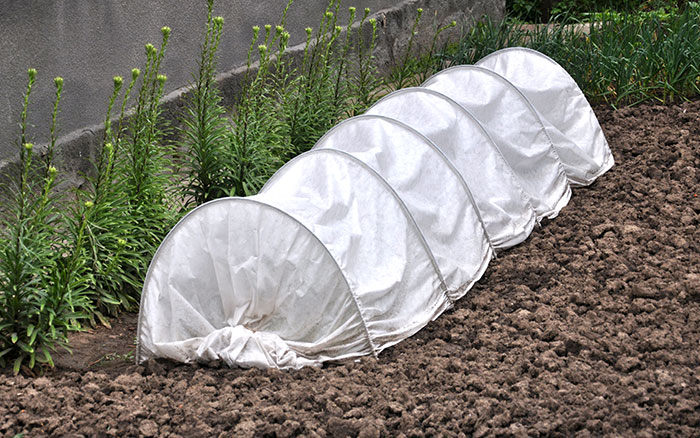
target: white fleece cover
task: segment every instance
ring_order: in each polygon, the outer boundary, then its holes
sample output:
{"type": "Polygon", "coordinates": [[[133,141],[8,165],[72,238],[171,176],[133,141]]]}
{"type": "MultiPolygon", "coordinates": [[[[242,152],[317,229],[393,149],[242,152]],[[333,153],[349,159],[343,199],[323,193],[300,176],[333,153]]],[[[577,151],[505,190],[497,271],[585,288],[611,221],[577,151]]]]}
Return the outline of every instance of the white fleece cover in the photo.
{"type": "Polygon", "coordinates": [[[569,181],[588,185],[614,162],[596,119],[570,78],[548,59],[530,51],[507,50],[484,60],[483,65],[503,73],[508,79],[487,68],[468,66],[450,68],[428,79],[424,87],[397,91],[381,100],[364,115],[341,122],[318,141],[314,149],[291,160],[276,173],[258,195],[246,198],[226,198],[206,203],[187,214],[164,239],[151,264],[144,283],[138,326],[137,362],[160,357],[184,362],[221,360],[231,366],[291,369],[370,354],[375,355],[417,332],[460,299],[482,275],[497,248],[506,248],[525,240],[539,218],[556,216],[570,197],[569,181]],[[526,76],[543,72],[539,82],[526,76]],[[550,95],[541,83],[551,83],[550,95]]]}
{"type": "Polygon", "coordinates": [[[614,160],[599,123],[590,105],[578,86],[565,69],[544,54],[528,48],[513,47],[496,51],[482,58],[476,65],[493,71],[504,77],[514,84],[527,98],[540,115],[550,137],[555,144],[572,184],[579,185],[588,185],[614,165],[614,160]]]}

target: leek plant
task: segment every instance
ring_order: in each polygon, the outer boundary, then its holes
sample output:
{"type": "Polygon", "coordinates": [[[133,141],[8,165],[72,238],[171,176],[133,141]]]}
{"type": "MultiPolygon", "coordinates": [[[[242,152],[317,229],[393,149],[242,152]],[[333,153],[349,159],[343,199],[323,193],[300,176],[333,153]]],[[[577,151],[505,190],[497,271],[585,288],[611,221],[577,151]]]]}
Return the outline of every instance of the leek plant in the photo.
{"type": "Polygon", "coordinates": [[[616,107],[620,105],[633,105],[644,101],[671,102],[700,94],[700,2],[688,2],[683,12],[604,13],[596,15],[598,21],[590,23],[587,32],[567,23],[554,23],[526,28],[519,22],[508,19],[498,24],[488,20],[478,24],[456,45],[451,48],[448,59],[455,64],[469,64],[494,51],[508,46],[523,46],[533,48],[549,56],[566,69],[591,101],[604,101],[616,107]]]}

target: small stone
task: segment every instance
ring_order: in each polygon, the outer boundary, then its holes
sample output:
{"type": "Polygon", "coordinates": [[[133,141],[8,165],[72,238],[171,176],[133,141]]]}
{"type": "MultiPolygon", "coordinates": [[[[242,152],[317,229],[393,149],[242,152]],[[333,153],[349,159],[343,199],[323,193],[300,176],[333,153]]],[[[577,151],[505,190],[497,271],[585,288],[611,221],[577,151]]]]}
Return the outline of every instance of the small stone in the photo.
{"type": "Polygon", "coordinates": [[[634,284],[630,289],[630,296],[634,298],[659,299],[663,297],[663,293],[651,287],[644,285],[634,284]]]}
{"type": "Polygon", "coordinates": [[[615,363],[615,368],[623,372],[628,372],[639,367],[641,363],[638,358],[632,357],[622,357],[615,363]]]}
{"type": "Polygon", "coordinates": [[[366,421],[360,426],[360,430],[357,438],[380,438],[381,434],[379,429],[373,422],[366,421]]]}
{"type": "Polygon", "coordinates": [[[144,363],[143,370],[143,376],[154,375],[164,375],[166,372],[164,366],[155,359],[149,359],[144,363]]]}
{"type": "Polygon", "coordinates": [[[142,436],[149,437],[157,436],[158,432],[158,426],[154,421],[146,419],[141,422],[139,427],[139,431],[142,436]]]}
{"type": "Polygon", "coordinates": [[[641,228],[635,225],[631,224],[627,224],[622,226],[622,234],[625,235],[636,233],[642,231],[641,228]]]}

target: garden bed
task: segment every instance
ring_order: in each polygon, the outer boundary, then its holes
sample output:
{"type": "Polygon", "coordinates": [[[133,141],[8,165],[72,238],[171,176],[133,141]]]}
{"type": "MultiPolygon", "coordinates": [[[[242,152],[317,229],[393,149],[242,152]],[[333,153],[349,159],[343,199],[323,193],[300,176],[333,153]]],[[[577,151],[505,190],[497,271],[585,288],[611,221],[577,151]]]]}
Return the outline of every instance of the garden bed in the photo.
{"type": "Polygon", "coordinates": [[[542,225],[526,242],[500,254],[468,296],[418,334],[381,354],[378,360],[368,358],[290,372],[213,368],[156,362],[137,367],[131,363],[137,317],[128,313],[108,328],[70,335],[75,356],[56,355],[57,368],[38,378],[15,376],[7,369],[0,376],[0,436],[129,436],[362,436],[489,436],[693,436],[700,427],[700,142],[700,100],[667,107],[647,104],[615,111],[604,105],[595,108],[618,164],[589,188],[579,188],[559,217],[542,225]]]}

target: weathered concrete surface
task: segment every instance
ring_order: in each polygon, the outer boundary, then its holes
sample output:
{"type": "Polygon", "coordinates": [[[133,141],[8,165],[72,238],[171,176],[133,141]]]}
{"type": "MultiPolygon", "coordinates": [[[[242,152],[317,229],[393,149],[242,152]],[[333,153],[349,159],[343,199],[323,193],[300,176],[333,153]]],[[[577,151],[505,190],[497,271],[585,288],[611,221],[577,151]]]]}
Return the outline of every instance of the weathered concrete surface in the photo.
{"type": "MultiPolygon", "coordinates": [[[[0,169],[14,158],[16,152],[17,122],[26,80],[26,69],[33,66],[39,72],[30,107],[30,139],[36,143],[46,142],[54,89],[52,78],[60,75],[65,79],[60,119],[59,159],[63,167],[73,171],[87,170],[86,160],[94,149],[94,143],[100,136],[101,126],[114,74],[129,77],[131,68],[141,66],[145,58],[143,45],[149,41],[158,46],[161,26],[168,25],[173,29],[162,71],[168,76],[165,110],[168,115],[175,118],[197,62],[205,20],[206,6],[205,1],[159,0],[140,2],[133,0],[111,1],[5,0],[0,10],[0,147],[0,169]]],[[[369,6],[380,23],[380,42],[376,55],[386,70],[403,51],[418,6],[425,10],[422,38],[429,41],[435,21],[442,24],[455,20],[459,23],[470,23],[485,13],[497,19],[504,14],[505,0],[345,0],[341,7],[343,24],[349,6],[356,6],[359,11],[369,6]]],[[[221,85],[225,100],[231,103],[237,91],[254,24],[278,23],[287,0],[265,0],[254,2],[236,0],[217,2],[215,13],[225,18],[219,65],[221,85]]],[[[298,0],[290,9],[286,27],[291,33],[291,45],[303,43],[305,26],[317,27],[328,0],[298,0]]]]}

